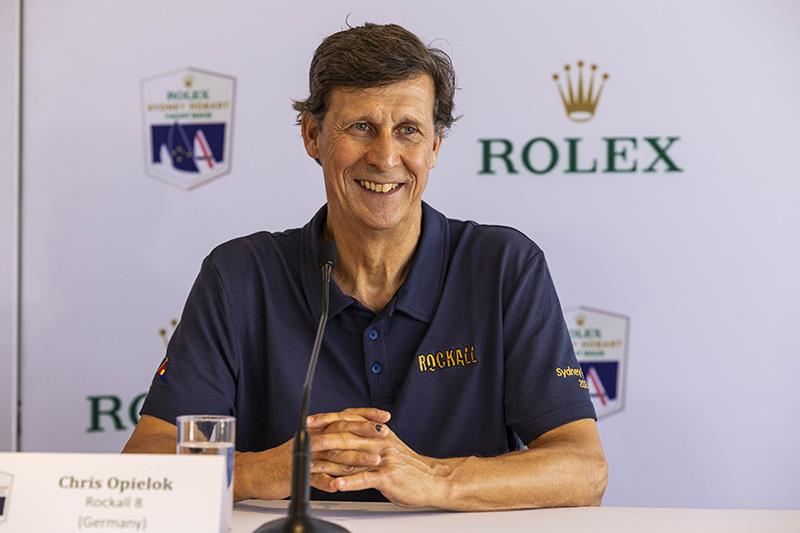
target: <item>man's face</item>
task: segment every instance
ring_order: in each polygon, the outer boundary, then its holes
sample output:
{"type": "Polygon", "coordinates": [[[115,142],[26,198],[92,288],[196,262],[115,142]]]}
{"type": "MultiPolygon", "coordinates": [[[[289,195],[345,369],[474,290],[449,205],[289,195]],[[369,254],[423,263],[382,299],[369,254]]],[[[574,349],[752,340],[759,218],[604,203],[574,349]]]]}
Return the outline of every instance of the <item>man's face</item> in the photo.
{"type": "Polygon", "coordinates": [[[427,184],[429,171],[435,164],[441,140],[434,126],[433,115],[435,92],[434,85],[428,74],[382,87],[361,89],[335,87],[330,93],[327,112],[320,123],[306,113],[303,122],[303,135],[307,153],[322,163],[325,181],[329,214],[355,230],[376,230],[396,228],[404,223],[412,223],[419,214],[421,196],[427,184]]]}

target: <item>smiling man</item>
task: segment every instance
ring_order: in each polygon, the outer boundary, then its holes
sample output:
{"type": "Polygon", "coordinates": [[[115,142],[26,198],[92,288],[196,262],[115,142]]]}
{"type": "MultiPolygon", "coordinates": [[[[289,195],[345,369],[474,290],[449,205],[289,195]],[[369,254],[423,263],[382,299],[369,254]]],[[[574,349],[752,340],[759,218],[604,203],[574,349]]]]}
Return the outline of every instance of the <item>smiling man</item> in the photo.
{"type": "Polygon", "coordinates": [[[316,258],[321,241],[334,240],[340,257],[333,271],[329,319],[311,401],[312,499],[377,500],[455,510],[480,510],[600,504],[608,472],[594,421],[594,412],[581,374],[566,376],[557,369],[579,368],[541,249],[516,230],[448,219],[421,200],[453,116],[454,74],[449,58],[397,25],[363,25],[331,35],[317,49],[310,68],[310,98],[295,103],[307,153],[321,165],[328,202],[304,228],[275,233],[262,232],[220,245],[205,260],[168,349],[168,361],[155,376],[138,424],[124,451],[172,453],[175,449],[175,416],[194,413],[229,414],[238,417],[235,498],[285,499],[290,493],[291,449],[299,411],[299,396],[321,306],[322,289],[316,258]]]}

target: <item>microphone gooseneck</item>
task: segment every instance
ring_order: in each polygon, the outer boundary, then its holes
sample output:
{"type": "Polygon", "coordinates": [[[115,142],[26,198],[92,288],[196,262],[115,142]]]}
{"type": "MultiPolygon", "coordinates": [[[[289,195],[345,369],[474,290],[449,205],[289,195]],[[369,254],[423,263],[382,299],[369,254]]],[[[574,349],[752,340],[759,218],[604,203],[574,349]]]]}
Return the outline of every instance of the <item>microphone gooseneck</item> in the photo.
{"type": "Polygon", "coordinates": [[[321,243],[318,253],[318,264],[321,270],[323,287],[322,310],[303,387],[298,430],[295,435],[293,446],[292,479],[291,484],[291,500],[287,517],[263,524],[253,533],[290,532],[294,533],[311,532],[348,532],[348,530],[338,525],[322,520],[311,518],[309,509],[310,489],[310,442],[307,426],[311,389],[328,316],[331,272],[338,256],[334,241],[327,240],[321,243]]]}

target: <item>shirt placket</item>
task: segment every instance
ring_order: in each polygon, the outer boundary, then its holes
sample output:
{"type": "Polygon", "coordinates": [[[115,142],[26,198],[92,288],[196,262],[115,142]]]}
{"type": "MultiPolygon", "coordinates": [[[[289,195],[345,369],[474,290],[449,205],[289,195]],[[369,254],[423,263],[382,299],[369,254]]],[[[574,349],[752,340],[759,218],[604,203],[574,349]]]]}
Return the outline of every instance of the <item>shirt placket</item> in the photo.
{"type": "Polygon", "coordinates": [[[368,326],[363,332],[362,338],[365,370],[367,378],[372,406],[385,409],[391,406],[392,402],[391,391],[391,385],[385,339],[385,325],[383,320],[368,326]]]}

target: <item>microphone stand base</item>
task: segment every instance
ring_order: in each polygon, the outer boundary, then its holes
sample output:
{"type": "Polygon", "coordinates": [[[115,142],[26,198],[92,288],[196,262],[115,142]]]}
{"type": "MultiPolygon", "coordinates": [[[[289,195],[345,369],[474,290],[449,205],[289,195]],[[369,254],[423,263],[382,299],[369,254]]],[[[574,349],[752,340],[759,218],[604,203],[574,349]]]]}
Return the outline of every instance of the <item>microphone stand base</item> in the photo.
{"type": "Polygon", "coordinates": [[[331,522],[306,516],[294,519],[290,517],[286,517],[268,522],[264,524],[254,531],[254,533],[296,533],[313,532],[318,533],[322,532],[327,533],[350,533],[347,529],[331,522]]]}

